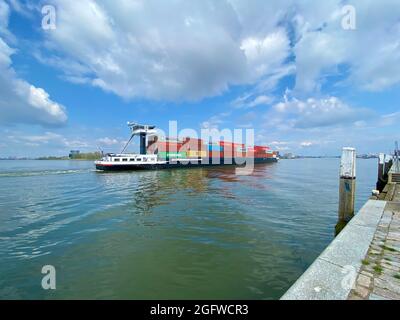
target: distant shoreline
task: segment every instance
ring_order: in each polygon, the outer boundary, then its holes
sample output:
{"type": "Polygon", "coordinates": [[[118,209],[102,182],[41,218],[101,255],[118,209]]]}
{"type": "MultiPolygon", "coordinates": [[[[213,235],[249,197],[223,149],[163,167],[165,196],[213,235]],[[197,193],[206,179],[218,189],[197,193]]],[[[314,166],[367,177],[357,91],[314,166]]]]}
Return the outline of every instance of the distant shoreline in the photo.
{"type": "Polygon", "coordinates": [[[70,160],[77,161],[94,161],[99,160],[102,158],[103,154],[99,152],[94,152],[82,153],[78,152],[74,153],[71,151],[70,155],[60,156],[43,156],[32,158],[34,157],[20,157],[12,156],[4,157],[0,158],[0,160],[36,160],[43,161],[47,160],[70,161],[70,160]]]}
{"type": "Polygon", "coordinates": [[[97,159],[91,160],[93,159],[74,159],[64,158],[50,159],[30,158],[20,158],[22,159],[14,158],[15,159],[9,158],[0,158],[0,161],[94,161],[97,159]]]}
{"type": "MultiPolygon", "coordinates": [[[[13,158],[9,157],[11,158],[0,158],[0,161],[33,161],[31,160],[40,161],[95,161],[100,159],[101,158],[85,159],[73,159],[66,157],[50,157],[28,158],[13,158]]],[[[289,158],[282,157],[279,159],[284,160],[289,160],[310,159],[337,159],[341,157],[339,156],[295,156],[297,157],[289,158]]],[[[367,157],[363,156],[358,156],[357,159],[366,159],[364,160],[372,159],[376,159],[379,157],[371,156],[367,157]]]]}
{"type": "MultiPolygon", "coordinates": [[[[280,157],[281,160],[290,160],[307,159],[340,159],[340,156],[297,156],[295,157],[280,157]]],[[[378,156],[364,156],[360,155],[362,156],[357,156],[357,159],[366,159],[364,160],[371,159],[378,159],[378,156]]]]}

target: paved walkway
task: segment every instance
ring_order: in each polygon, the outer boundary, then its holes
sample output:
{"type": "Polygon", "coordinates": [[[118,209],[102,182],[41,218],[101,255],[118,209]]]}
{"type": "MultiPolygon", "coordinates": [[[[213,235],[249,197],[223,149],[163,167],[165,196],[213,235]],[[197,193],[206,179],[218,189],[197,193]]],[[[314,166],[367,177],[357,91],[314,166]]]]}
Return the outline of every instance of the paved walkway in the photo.
{"type": "Polygon", "coordinates": [[[393,299],[400,300],[400,185],[388,186],[383,195],[388,202],[379,223],[372,242],[366,255],[362,262],[362,266],[356,281],[355,287],[350,293],[348,299],[365,300],[384,300],[393,299]]]}

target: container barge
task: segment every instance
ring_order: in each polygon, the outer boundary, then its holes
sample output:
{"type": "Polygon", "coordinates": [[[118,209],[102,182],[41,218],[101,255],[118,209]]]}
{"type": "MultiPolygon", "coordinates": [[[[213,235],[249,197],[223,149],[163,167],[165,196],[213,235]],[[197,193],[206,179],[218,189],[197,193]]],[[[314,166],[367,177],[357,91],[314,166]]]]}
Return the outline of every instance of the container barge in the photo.
{"type": "Polygon", "coordinates": [[[217,143],[206,143],[201,139],[188,138],[182,139],[165,139],[165,141],[160,141],[154,126],[135,124],[137,123],[128,123],[132,133],[131,137],[121,153],[117,154],[112,153],[106,154],[100,161],[95,161],[96,170],[107,171],[146,170],[167,169],[185,167],[203,167],[229,165],[242,166],[251,161],[255,164],[268,163],[273,163],[279,160],[278,153],[265,146],[246,147],[245,145],[231,142],[221,141],[217,143]],[[140,136],[140,154],[136,154],[124,153],[129,144],[135,136],[140,136]]]}

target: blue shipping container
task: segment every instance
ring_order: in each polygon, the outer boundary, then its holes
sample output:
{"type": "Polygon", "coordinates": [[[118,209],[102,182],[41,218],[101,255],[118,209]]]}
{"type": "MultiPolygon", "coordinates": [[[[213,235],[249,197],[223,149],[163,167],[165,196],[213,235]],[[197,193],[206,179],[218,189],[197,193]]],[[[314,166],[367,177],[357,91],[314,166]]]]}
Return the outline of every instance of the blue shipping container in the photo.
{"type": "Polygon", "coordinates": [[[218,145],[209,145],[209,151],[220,152],[224,151],[223,150],[223,147],[218,145]]]}

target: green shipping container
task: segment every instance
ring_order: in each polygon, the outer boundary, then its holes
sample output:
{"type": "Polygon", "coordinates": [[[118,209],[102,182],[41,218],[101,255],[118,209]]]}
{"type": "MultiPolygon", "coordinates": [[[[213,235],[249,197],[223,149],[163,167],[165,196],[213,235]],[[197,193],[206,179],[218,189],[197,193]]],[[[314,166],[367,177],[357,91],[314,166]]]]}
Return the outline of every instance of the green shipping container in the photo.
{"type": "Polygon", "coordinates": [[[159,151],[158,156],[163,159],[170,158],[182,158],[182,159],[187,157],[186,152],[160,152],[159,151]]]}

